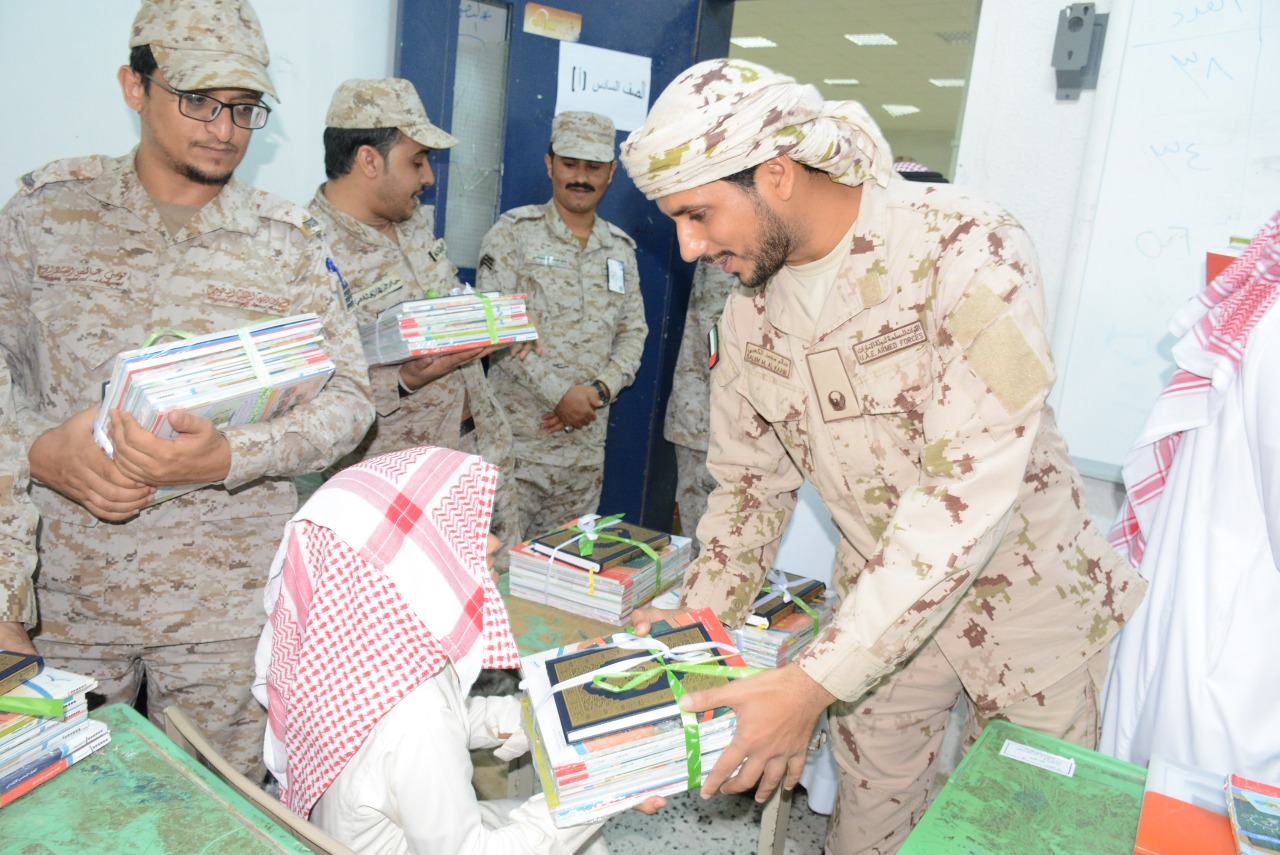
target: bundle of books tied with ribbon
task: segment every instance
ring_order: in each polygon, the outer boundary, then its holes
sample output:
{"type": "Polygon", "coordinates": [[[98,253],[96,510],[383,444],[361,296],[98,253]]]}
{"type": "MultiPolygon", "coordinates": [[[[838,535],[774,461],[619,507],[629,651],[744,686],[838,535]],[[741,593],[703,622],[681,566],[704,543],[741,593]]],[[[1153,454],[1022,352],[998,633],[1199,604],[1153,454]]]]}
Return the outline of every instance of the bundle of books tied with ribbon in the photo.
{"type": "Polygon", "coordinates": [[[6,805],[65,770],[109,742],[110,735],[106,724],[88,719],[86,694],[98,684],[93,678],[45,666],[39,656],[0,650],[0,742],[0,807],[6,805]]]}
{"type": "Polygon", "coordinates": [[[616,625],[624,624],[632,611],[680,582],[690,559],[691,539],[621,522],[622,514],[603,518],[587,514],[573,524],[519,544],[510,550],[510,593],[515,596],[616,625]]]}
{"type": "Polygon", "coordinates": [[[748,664],[759,668],[778,668],[792,660],[831,620],[833,606],[824,583],[775,569],[771,571],[742,628],[734,631],[733,637],[748,664]]]}
{"type": "Polygon", "coordinates": [[[408,301],[382,311],[377,318],[359,326],[367,362],[372,365],[401,363],[412,358],[483,346],[500,346],[536,340],[537,332],[526,310],[526,295],[473,292],[408,301]]]}
{"type": "MultiPolygon", "coordinates": [[[[315,397],[335,371],[335,365],[320,348],[324,336],[317,314],[311,313],[253,324],[233,331],[188,337],[119,353],[94,424],[94,439],[110,455],[115,455],[108,429],[111,411],[118,409],[133,416],[143,428],[164,439],[177,436],[168,419],[172,412],[185,411],[211,420],[218,427],[243,425],[267,421],[315,397]]],[[[196,484],[160,488],[155,495],[157,503],[205,485],[196,484]]]]}
{"type": "Polygon", "coordinates": [[[678,699],[688,692],[707,690],[759,672],[746,665],[711,609],[702,609],[653,625],[650,637],[623,633],[521,657],[522,687],[527,691],[526,726],[533,743],[534,760],[555,824],[565,827],[602,819],[640,803],[650,797],[699,788],[734,734],[736,718],[728,707],[697,714],[679,711],[678,699]]]}

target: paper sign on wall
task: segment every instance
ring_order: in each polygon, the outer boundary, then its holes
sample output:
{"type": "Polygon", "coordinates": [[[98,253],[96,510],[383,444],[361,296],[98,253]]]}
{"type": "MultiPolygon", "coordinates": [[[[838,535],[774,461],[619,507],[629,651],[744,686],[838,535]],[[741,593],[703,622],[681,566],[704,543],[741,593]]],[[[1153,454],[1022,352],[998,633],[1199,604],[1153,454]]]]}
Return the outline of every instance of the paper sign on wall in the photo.
{"type": "Polygon", "coordinates": [[[651,81],[651,58],[573,43],[564,42],[560,45],[556,113],[573,110],[596,112],[611,118],[618,131],[627,132],[639,127],[647,114],[651,81]]]}

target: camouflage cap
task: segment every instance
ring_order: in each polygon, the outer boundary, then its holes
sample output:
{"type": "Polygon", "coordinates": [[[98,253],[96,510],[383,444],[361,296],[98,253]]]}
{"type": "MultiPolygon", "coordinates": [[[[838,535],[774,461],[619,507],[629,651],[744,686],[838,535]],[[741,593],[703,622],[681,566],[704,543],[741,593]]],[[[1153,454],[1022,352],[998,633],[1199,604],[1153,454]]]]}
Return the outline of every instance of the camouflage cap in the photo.
{"type": "Polygon", "coordinates": [[[551,149],[562,157],[568,157],[599,162],[613,162],[616,156],[615,149],[616,133],[614,123],[607,117],[597,113],[581,111],[570,111],[557,114],[553,119],[551,137],[551,149]]]}
{"type": "Polygon", "coordinates": [[[716,59],[694,65],[676,77],[655,101],[644,123],[623,142],[620,160],[640,192],[653,199],[716,181],[781,155],[830,174],[833,181],[855,186],[871,179],[884,186],[893,174],[889,145],[867,111],[856,101],[824,101],[816,88],[752,62],[736,59],[716,59]]]}
{"type": "Polygon", "coordinates": [[[257,15],[246,0],[144,0],[133,22],[130,48],[149,45],[166,82],[178,90],[241,88],[264,93],[278,99],[267,72],[269,53],[257,15]]]}
{"type": "Polygon", "coordinates": [[[424,107],[412,83],[401,78],[353,79],[343,82],[334,93],[326,118],[326,127],[356,129],[395,128],[421,145],[433,149],[447,149],[457,144],[458,140],[429,121],[424,107]]]}

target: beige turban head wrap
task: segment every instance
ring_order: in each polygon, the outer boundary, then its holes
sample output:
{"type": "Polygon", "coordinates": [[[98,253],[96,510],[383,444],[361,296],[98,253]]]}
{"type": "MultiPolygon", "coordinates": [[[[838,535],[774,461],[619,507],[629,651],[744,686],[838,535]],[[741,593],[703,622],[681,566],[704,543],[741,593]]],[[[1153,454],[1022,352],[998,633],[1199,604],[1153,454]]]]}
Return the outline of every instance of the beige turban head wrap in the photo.
{"type": "Polygon", "coordinates": [[[871,179],[885,186],[893,171],[889,145],[865,109],[855,101],[825,102],[816,88],[755,63],[736,59],[717,59],[693,65],[668,85],[652,107],[643,125],[630,134],[622,146],[621,161],[636,185],[650,200],[710,183],[782,155],[830,174],[834,181],[853,186],[871,179]]]}

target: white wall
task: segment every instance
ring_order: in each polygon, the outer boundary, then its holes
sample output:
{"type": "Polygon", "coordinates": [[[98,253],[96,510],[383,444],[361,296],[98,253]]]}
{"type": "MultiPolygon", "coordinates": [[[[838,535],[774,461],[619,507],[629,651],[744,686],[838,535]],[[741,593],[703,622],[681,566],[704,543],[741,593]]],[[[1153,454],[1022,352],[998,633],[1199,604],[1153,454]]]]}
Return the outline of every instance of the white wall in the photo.
{"type": "MultiPolygon", "coordinates": [[[[14,178],[55,158],[99,153],[117,155],[129,151],[137,142],[137,118],[124,104],[116,80],[116,69],[127,63],[130,28],[139,0],[0,0],[0,74],[6,81],[5,132],[0,139],[0,199],[7,199],[14,178]]],[[[396,0],[309,0],[254,0],[271,52],[270,74],[281,98],[266,129],[255,132],[249,152],[237,175],[243,180],[304,204],[324,178],[322,134],[328,102],[337,85],[350,77],[385,77],[393,72],[396,0]]]]}

